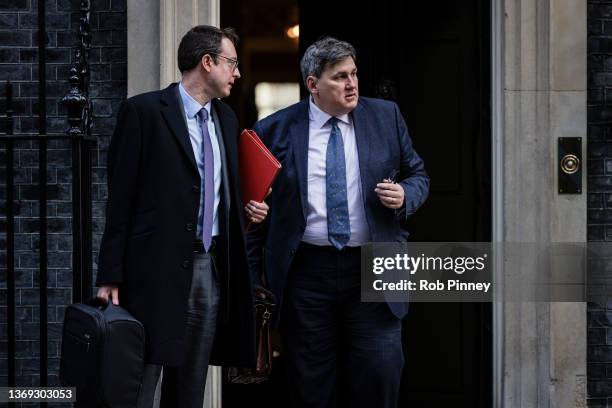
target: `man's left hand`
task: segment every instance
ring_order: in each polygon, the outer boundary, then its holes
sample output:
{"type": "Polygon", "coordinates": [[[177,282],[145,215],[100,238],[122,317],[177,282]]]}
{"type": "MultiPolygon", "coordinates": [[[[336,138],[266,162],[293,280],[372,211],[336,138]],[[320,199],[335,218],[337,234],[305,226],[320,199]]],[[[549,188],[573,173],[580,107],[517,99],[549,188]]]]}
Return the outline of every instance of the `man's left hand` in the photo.
{"type": "Polygon", "coordinates": [[[374,191],[375,191],[379,198],[382,204],[386,207],[392,209],[398,209],[402,207],[404,203],[404,190],[401,185],[395,183],[381,182],[383,183],[378,183],[374,191]]]}
{"type": "Polygon", "coordinates": [[[268,205],[264,202],[258,202],[251,200],[245,207],[245,211],[250,221],[254,223],[259,223],[263,222],[267,215],[269,209],[268,205]]]}

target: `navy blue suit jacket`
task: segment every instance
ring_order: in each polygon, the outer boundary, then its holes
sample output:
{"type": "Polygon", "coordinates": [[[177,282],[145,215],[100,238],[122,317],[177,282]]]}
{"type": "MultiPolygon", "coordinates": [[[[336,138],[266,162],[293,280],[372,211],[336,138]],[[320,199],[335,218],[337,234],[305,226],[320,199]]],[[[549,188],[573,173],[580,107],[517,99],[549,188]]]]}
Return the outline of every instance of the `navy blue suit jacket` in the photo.
{"type": "MultiPolygon", "coordinates": [[[[414,150],[403,118],[397,105],[391,101],[359,97],[358,106],[351,112],[357,145],[366,219],[372,242],[389,242],[406,241],[408,234],[400,224],[418,209],[428,196],[429,180],[422,160],[414,150]],[[395,168],[400,171],[398,181],[405,191],[405,205],[398,211],[383,206],[374,190],[377,183],[388,177],[395,168]]],[[[265,284],[275,295],[280,306],[289,269],[306,227],[307,207],[307,168],[309,136],[309,101],[307,98],[257,122],[253,128],[282,165],[281,172],[272,187],[272,193],[267,200],[270,210],[266,220],[247,234],[248,257],[255,282],[260,281],[263,272],[265,284]]],[[[404,317],[409,309],[406,303],[389,303],[390,310],[399,318],[404,317]]]]}

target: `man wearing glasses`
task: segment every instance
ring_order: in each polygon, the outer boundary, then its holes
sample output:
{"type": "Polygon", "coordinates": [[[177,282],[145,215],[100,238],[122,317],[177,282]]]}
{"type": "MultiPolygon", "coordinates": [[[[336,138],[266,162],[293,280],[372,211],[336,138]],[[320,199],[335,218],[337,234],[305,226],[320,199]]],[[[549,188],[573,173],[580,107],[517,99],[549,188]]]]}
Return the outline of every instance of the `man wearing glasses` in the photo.
{"type": "Polygon", "coordinates": [[[182,74],[181,81],[164,89],[135,96],[125,101],[120,110],[108,154],[108,202],[105,229],[101,244],[97,281],[99,298],[121,305],[143,323],[146,335],[145,372],[137,407],[152,407],[156,388],[162,369],[161,407],[202,407],[208,364],[240,366],[252,366],[254,359],[254,337],[251,282],[248,272],[244,233],[244,214],[255,224],[264,221],[268,208],[265,203],[251,202],[242,209],[238,164],[238,121],[232,110],[217,98],[228,97],[235,81],[240,78],[236,50],[237,36],[233,30],[206,26],[195,26],[182,38],[178,51],[178,66],[182,74]]]}

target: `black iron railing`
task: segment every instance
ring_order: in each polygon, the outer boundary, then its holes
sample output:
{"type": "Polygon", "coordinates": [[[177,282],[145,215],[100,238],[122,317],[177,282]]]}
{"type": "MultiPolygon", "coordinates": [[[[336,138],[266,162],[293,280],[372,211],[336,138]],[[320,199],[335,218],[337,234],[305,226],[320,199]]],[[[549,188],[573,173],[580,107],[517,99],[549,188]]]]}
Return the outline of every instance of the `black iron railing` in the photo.
{"type": "Polygon", "coordinates": [[[51,140],[70,140],[72,152],[72,179],[73,301],[78,303],[92,296],[92,213],[91,209],[92,149],[97,140],[92,135],[92,106],[89,97],[89,55],[91,39],[90,28],[90,0],[81,0],[80,6],[79,43],[76,48],[74,63],[70,71],[70,90],[62,100],[68,111],[68,129],[65,134],[46,134],[46,98],[45,55],[46,34],[45,17],[45,0],[38,0],[38,7],[38,134],[13,134],[13,86],[7,80],[5,93],[6,103],[5,132],[0,138],[6,150],[6,240],[7,297],[8,386],[15,386],[15,347],[16,343],[15,316],[15,227],[14,201],[15,195],[14,170],[15,143],[19,141],[36,141],[38,146],[39,188],[39,239],[40,337],[40,386],[47,386],[48,371],[47,362],[47,265],[48,257],[47,234],[47,143],[51,140]]]}

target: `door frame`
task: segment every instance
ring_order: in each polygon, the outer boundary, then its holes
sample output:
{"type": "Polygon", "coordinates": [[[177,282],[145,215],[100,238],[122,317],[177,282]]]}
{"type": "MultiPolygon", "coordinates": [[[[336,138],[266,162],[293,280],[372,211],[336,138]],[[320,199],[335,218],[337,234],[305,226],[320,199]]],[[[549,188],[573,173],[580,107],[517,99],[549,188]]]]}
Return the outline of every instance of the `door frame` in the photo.
{"type": "MultiPolygon", "coordinates": [[[[504,155],[504,68],[503,49],[504,4],[503,0],[492,0],[491,4],[490,29],[490,57],[491,123],[491,168],[492,172],[491,201],[491,235],[493,243],[501,243],[504,239],[504,199],[503,195],[504,171],[503,161],[504,155]]],[[[493,334],[492,338],[493,402],[493,407],[503,407],[503,380],[504,370],[503,366],[504,346],[504,302],[492,302],[492,322],[493,334]]],[[[499,282],[499,275],[503,267],[503,260],[495,256],[495,280],[499,282]]]]}

